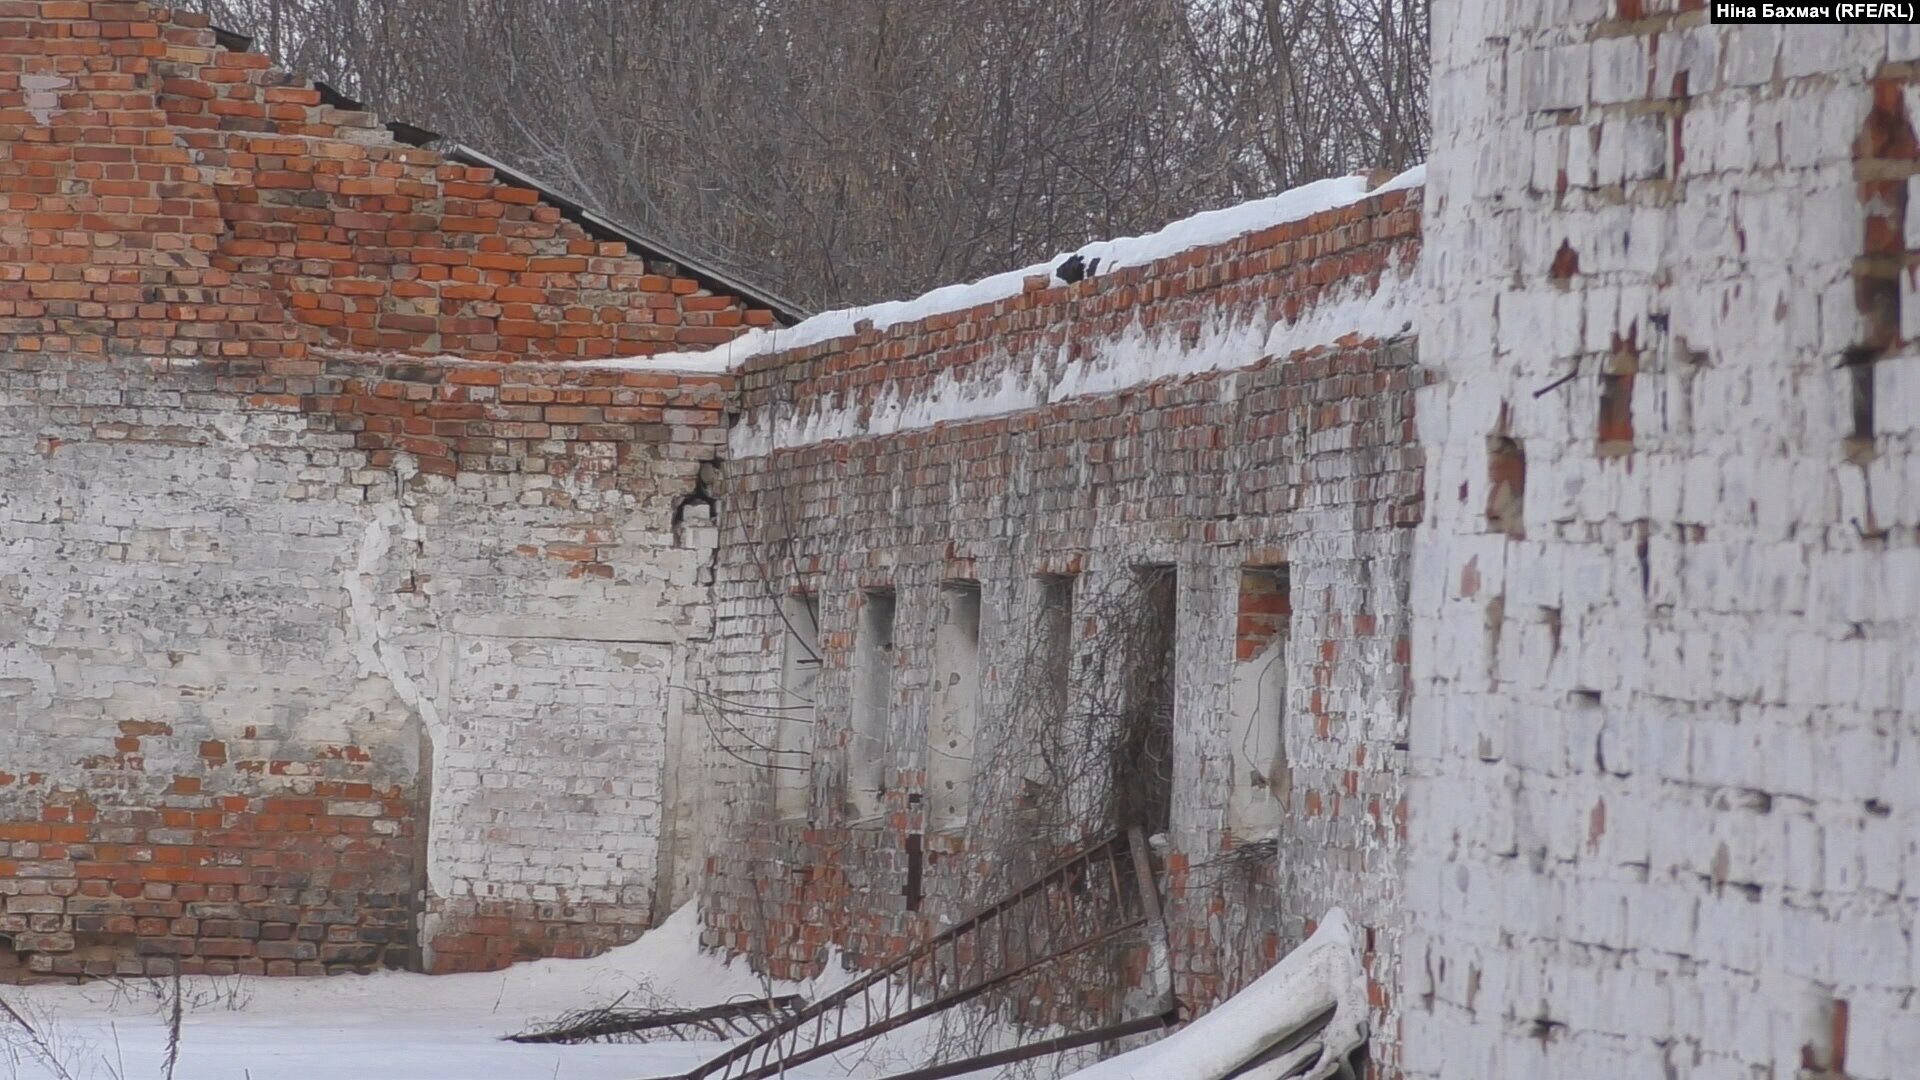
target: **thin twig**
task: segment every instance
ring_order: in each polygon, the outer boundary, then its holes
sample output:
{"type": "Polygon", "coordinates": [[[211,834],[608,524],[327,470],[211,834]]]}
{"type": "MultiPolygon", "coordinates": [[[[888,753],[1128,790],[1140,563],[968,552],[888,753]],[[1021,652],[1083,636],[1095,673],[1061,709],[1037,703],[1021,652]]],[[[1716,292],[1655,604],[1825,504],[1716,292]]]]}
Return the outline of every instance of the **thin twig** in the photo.
{"type": "Polygon", "coordinates": [[[29,1052],[55,1073],[57,1080],[74,1080],[73,1076],[59,1059],[53,1048],[36,1028],[4,998],[0,998],[0,1009],[12,1023],[25,1033],[29,1052]]]}
{"type": "Polygon", "coordinates": [[[175,962],[173,977],[171,1015],[169,1021],[164,1074],[165,1080],[173,1080],[175,1070],[180,1052],[184,1010],[183,999],[183,984],[178,962],[175,962]]]}

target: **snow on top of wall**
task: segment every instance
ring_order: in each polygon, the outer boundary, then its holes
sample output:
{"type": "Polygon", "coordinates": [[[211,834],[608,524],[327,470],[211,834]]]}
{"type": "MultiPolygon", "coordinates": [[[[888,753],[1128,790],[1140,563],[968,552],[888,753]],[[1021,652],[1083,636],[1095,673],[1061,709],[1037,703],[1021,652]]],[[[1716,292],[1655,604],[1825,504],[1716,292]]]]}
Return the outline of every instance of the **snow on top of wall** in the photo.
{"type": "Polygon", "coordinates": [[[1375,286],[1359,279],[1331,286],[1293,322],[1220,312],[1202,325],[1197,339],[1184,340],[1178,327],[1146,328],[1136,321],[1114,338],[1088,343],[1083,357],[1069,359],[1064,347],[1024,359],[1003,353],[956,374],[952,369],[941,371],[927,386],[903,392],[898,383],[887,383],[873,401],[815,401],[796,414],[778,415],[776,409],[765,410],[729,431],[729,454],[738,460],[827,441],[894,434],[1041,408],[1084,396],[1108,393],[1158,380],[1236,370],[1270,357],[1286,357],[1338,344],[1342,339],[1391,338],[1411,331],[1419,296],[1412,263],[1391,263],[1375,286]]]}
{"type": "Polygon", "coordinates": [[[1378,195],[1400,190],[1405,190],[1424,186],[1427,179],[1427,165],[1423,162],[1410,168],[1373,190],[1369,195],[1378,195]]]}
{"type": "Polygon", "coordinates": [[[713,349],[573,362],[585,367],[715,374],[732,370],[754,357],[854,335],[861,323],[870,321],[876,331],[936,315],[958,311],[1020,295],[1029,276],[1048,275],[1064,260],[1076,255],[1089,262],[1098,258],[1098,273],[1146,264],[1199,247],[1219,244],[1259,230],[1299,220],[1373,196],[1424,185],[1427,167],[1423,163],[1370,190],[1361,175],[1329,178],[1227,208],[1198,213],[1147,235],[1096,241],[1042,263],[997,274],[973,282],[942,286],[912,299],[890,301],[823,312],[788,328],[753,330],[713,349]]]}
{"type": "Polygon", "coordinates": [[[1313,935],[1270,971],[1209,1012],[1162,1040],[1071,1074],[1070,1080],[1163,1080],[1168,1077],[1209,1080],[1227,1077],[1271,1048],[1329,1006],[1335,1006],[1334,1016],[1315,1038],[1245,1077],[1330,1076],[1343,1058],[1369,1037],[1364,976],[1355,954],[1353,934],[1343,909],[1330,909],[1313,935]],[[1317,1058],[1310,1071],[1296,1074],[1294,1070],[1317,1058]]]}
{"type": "Polygon", "coordinates": [[[1119,337],[1095,344],[1087,357],[1065,366],[1048,392],[1047,403],[1057,403],[1079,396],[1107,393],[1161,379],[1218,372],[1250,365],[1266,357],[1282,357],[1336,343],[1345,337],[1390,338],[1411,330],[1418,304],[1412,266],[1395,264],[1384,273],[1376,287],[1358,279],[1332,287],[1293,322],[1238,319],[1217,311],[1191,347],[1164,332],[1150,333],[1135,321],[1119,337]]]}

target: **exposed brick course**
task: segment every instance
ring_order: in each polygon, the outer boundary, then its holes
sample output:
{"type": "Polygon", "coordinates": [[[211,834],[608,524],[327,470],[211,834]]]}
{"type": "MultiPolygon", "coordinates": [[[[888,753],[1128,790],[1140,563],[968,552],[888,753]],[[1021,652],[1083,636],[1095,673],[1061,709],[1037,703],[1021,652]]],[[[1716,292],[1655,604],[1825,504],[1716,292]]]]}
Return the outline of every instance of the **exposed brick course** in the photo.
{"type": "Polygon", "coordinates": [[[405,964],[412,939],[412,792],[375,789],[370,784],[320,781],[302,787],[308,796],[207,795],[196,777],[175,777],[160,805],[140,808],[110,798],[104,810],[88,793],[53,789],[37,797],[43,822],[0,824],[9,855],[0,862],[0,931],[33,970],[63,975],[216,974],[311,974],[405,964]]]}

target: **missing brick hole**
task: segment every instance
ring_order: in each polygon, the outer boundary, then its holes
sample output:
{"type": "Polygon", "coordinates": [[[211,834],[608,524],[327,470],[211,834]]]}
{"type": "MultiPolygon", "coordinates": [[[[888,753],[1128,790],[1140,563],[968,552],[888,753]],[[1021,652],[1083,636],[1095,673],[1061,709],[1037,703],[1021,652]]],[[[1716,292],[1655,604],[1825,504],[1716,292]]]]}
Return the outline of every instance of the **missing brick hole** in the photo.
{"type": "Polygon", "coordinates": [[[1563,240],[1549,267],[1549,278],[1561,287],[1566,288],[1569,281],[1579,273],[1579,259],[1576,251],[1571,246],[1569,241],[1563,240]]]}
{"type": "Polygon", "coordinates": [[[1878,350],[1857,346],[1848,350],[1842,364],[1849,382],[1852,429],[1846,444],[1849,458],[1857,461],[1872,454],[1875,437],[1875,379],[1878,350]]]}
{"type": "Polygon", "coordinates": [[[1593,709],[1601,706],[1603,697],[1602,692],[1594,689],[1577,688],[1569,692],[1569,701],[1577,707],[1593,709]]]}
{"type": "Polygon", "coordinates": [[[1847,348],[1841,357],[1840,366],[1847,368],[1869,368],[1899,341],[1902,318],[1902,300],[1898,272],[1863,265],[1855,271],[1855,294],[1862,325],[1857,343],[1847,348]]]}
{"type": "Polygon", "coordinates": [[[1643,521],[1637,524],[1636,530],[1638,537],[1635,546],[1635,554],[1638,567],[1639,583],[1643,598],[1650,596],[1651,573],[1649,525],[1643,521]]]}
{"type": "Polygon", "coordinates": [[[1526,478],[1526,457],[1521,444],[1511,437],[1496,435],[1488,438],[1488,473],[1489,491],[1486,514],[1491,529],[1516,538],[1524,538],[1524,498],[1526,478]]]}
{"type": "Polygon", "coordinates": [[[1631,403],[1634,374],[1627,373],[1601,375],[1597,428],[1597,452],[1602,458],[1623,456],[1632,453],[1634,436],[1631,403]]]}
{"type": "Polygon", "coordinates": [[[693,490],[675,501],[672,517],[672,525],[676,546],[683,546],[683,528],[688,525],[699,526],[711,525],[715,519],[716,502],[709,485],[711,465],[702,464],[696,477],[693,490]]]}
{"type": "Polygon", "coordinates": [[[1499,655],[1505,618],[1504,605],[1504,594],[1493,597],[1487,604],[1485,610],[1485,640],[1487,664],[1487,675],[1490,680],[1497,680],[1499,675],[1499,655]]]}
{"type": "Polygon", "coordinates": [[[1822,1003],[1813,1019],[1815,1030],[1820,1032],[1814,1041],[1802,1045],[1802,1073],[1812,1072],[1825,1077],[1845,1077],[1850,1030],[1850,1005],[1846,999],[1829,998],[1822,1003]]]}

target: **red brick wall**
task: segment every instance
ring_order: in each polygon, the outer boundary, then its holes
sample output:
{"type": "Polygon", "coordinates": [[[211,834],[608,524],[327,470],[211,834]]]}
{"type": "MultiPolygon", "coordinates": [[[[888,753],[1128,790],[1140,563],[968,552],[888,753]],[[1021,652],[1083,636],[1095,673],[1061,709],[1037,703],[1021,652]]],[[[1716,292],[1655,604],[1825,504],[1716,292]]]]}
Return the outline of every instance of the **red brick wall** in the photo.
{"type": "MultiPolygon", "coordinates": [[[[1393,1069],[1399,939],[1397,853],[1404,829],[1407,528],[1420,518],[1423,462],[1413,436],[1412,391],[1425,382],[1408,337],[1385,341],[1371,326],[1262,352],[1263,333],[1223,338],[1222,327],[1279,324],[1373,289],[1409,291],[1419,226],[1416,191],[1395,193],[1158,263],[1065,286],[1040,284],[1005,301],[751,361],[741,375],[741,406],[723,498],[714,689],[748,709],[774,704],[783,632],[776,599],[797,588],[820,597],[822,650],[807,820],[773,820],[767,774],[716,754],[732,847],[707,863],[706,938],[784,977],[817,970],[830,943],[860,966],[893,957],[918,935],[985,902],[999,859],[978,833],[982,816],[1010,813],[1007,777],[974,777],[973,832],[925,837],[924,904],[907,910],[908,835],[923,832],[924,737],[939,587],[947,579],[978,579],[984,592],[982,730],[1004,709],[1042,574],[1076,573],[1081,597],[1147,563],[1176,566],[1181,585],[1174,826],[1164,868],[1172,912],[1176,993],[1201,1009],[1254,978],[1306,935],[1326,907],[1343,905],[1363,932],[1382,1061],[1393,1069]],[[1239,863],[1217,858],[1236,841],[1225,804],[1238,775],[1225,698],[1243,633],[1267,633],[1284,602],[1241,614],[1241,568],[1289,564],[1295,660],[1288,723],[1294,778],[1276,857],[1239,863]],[[1214,368],[1000,414],[938,420],[880,435],[859,434],[928,395],[950,405],[977,389],[1017,384],[1034,370],[1140,345],[1149,338],[1171,359],[1186,349],[1241,348],[1214,368]],[[881,821],[850,821],[844,792],[859,595],[882,587],[896,596],[888,812],[881,821]]],[[[1085,1019],[1118,1008],[1118,1001],[1088,992],[1055,1002],[1085,1019]]],[[[1097,647],[1099,629],[1079,618],[1080,648],[1097,647]]]]}
{"type": "Polygon", "coordinates": [[[1287,627],[1291,614],[1291,600],[1286,588],[1285,569],[1257,568],[1242,576],[1239,598],[1235,659],[1242,662],[1251,661],[1265,651],[1271,641],[1287,627]]]}
{"type": "MultiPolygon", "coordinates": [[[[679,471],[690,475],[698,462],[715,457],[722,442],[724,413],[732,380],[729,376],[526,366],[505,367],[461,362],[367,361],[355,358],[305,362],[306,378],[266,380],[281,391],[248,396],[255,407],[299,409],[317,429],[348,435],[375,468],[391,465],[397,452],[411,455],[421,472],[452,477],[462,472],[515,472],[531,467],[569,475],[613,468],[635,448],[653,446],[680,463],[679,471]]],[[[538,550],[549,557],[574,561],[593,574],[594,553],[590,530],[583,529],[570,543],[545,544],[538,550]]]]}
{"type": "MultiPolygon", "coordinates": [[[[303,767],[308,763],[236,761],[226,776],[214,766],[222,750],[218,743],[199,747],[212,775],[177,775],[153,805],[130,805],[111,794],[52,785],[45,774],[0,778],[25,788],[42,819],[0,822],[0,893],[5,899],[0,928],[15,954],[0,961],[0,977],[22,960],[35,972],[72,975],[185,974],[311,974],[404,965],[412,942],[413,792],[356,781],[319,780],[301,786],[301,794],[266,794],[246,776],[303,767]]],[[[126,758],[92,764],[96,777],[118,769],[139,771],[142,743],[171,737],[167,724],[119,725],[141,733],[116,739],[126,758]]]]}
{"type": "Polygon", "coordinates": [[[220,49],[204,18],[139,4],[5,0],[0,9],[0,202],[0,347],[91,355],[300,357],[310,345],[449,354],[491,360],[629,355],[718,344],[772,315],[592,237],[531,191],[496,183],[491,170],[453,163],[428,150],[395,144],[370,114],[329,108],[309,83],[272,69],[266,56],[220,49]]]}

